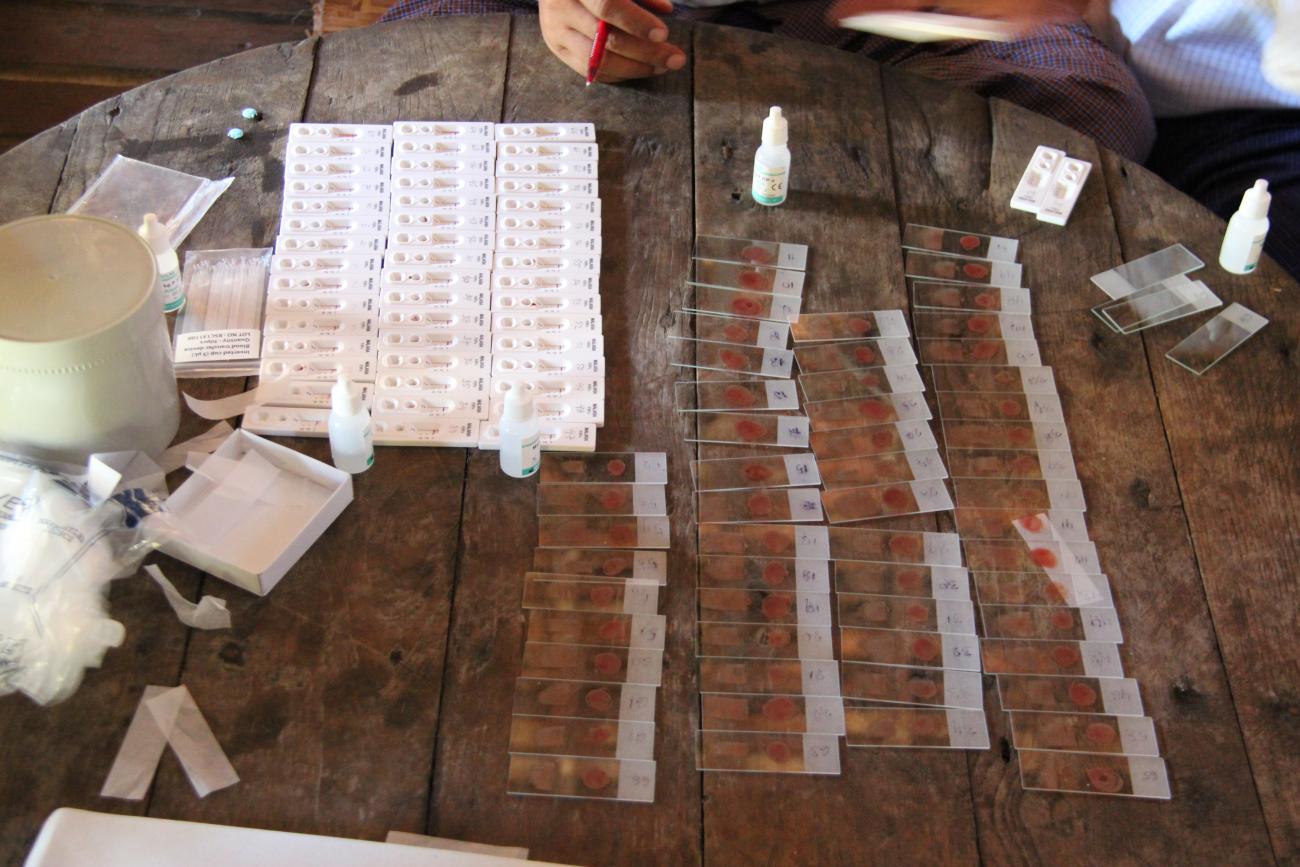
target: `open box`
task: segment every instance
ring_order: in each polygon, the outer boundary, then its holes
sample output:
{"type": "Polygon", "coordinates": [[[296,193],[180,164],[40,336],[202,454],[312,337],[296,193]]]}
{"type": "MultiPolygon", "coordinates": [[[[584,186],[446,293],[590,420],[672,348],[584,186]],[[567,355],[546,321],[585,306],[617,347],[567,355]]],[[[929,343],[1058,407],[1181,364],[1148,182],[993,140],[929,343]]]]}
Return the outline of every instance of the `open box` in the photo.
{"type": "Polygon", "coordinates": [[[353,499],[351,475],[286,447],[238,429],[194,469],[193,474],[171,494],[166,505],[179,532],[163,544],[163,552],[261,596],[270,591],[353,499]]]}

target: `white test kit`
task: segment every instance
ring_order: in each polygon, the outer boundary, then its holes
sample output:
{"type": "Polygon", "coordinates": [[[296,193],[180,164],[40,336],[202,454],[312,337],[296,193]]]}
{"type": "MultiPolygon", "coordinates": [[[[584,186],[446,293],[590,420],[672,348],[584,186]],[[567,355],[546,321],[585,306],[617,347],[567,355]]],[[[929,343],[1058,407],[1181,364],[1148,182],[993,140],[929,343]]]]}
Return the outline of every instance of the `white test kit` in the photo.
{"type": "Polygon", "coordinates": [[[1039,220],[1061,226],[1066,225],[1091,170],[1092,163],[1069,156],[1063,151],[1040,145],[1036,150],[1019,182],[1010,202],[1010,207],[1035,214],[1039,220]]]}

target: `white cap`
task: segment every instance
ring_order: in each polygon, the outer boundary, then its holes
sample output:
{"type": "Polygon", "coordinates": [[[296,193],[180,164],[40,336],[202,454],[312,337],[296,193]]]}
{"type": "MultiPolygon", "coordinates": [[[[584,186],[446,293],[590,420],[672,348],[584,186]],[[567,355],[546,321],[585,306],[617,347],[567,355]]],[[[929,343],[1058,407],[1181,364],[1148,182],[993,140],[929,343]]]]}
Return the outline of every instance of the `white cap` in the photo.
{"type": "Polygon", "coordinates": [[[1262,219],[1267,217],[1271,201],[1271,195],[1268,189],[1268,182],[1263,179],[1257,179],[1253,187],[1247,190],[1244,194],[1238,211],[1252,219],[1262,219]]]}
{"type": "Polygon", "coordinates": [[[503,422],[515,422],[526,421],[532,418],[534,414],[533,398],[530,390],[523,383],[517,383],[509,386],[505,394],[502,419],[503,422]]]}
{"type": "Polygon", "coordinates": [[[158,220],[157,214],[149,213],[144,215],[143,222],[137,232],[146,242],[155,255],[160,255],[172,251],[170,231],[158,220]]]}
{"type": "Polygon", "coordinates": [[[787,120],[783,117],[782,109],[777,106],[771,106],[768,118],[764,119],[762,130],[762,145],[767,146],[783,146],[787,144],[788,138],[787,120]]]}
{"type": "Polygon", "coordinates": [[[340,371],[338,378],[331,391],[331,409],[349,416],[354,415],[360,410],[360,401],[359,396],[352,383],[346,374],[340,371]]]}

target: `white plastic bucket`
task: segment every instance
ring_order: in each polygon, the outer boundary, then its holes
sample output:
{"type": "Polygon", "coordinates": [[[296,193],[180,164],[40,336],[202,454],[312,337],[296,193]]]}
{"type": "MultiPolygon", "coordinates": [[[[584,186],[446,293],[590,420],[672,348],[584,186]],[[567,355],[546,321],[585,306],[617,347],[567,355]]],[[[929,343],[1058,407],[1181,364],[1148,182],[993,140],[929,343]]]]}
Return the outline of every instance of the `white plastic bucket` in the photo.
{"type": "Polygon", "coordinates": [[[134,231],[104,219],[73,215],[51,215],[25,219],[0,226],[0,449],[78,464],[94,452],[138,449],[156,457],[173,440],[179,426],[179,402],[154,255],[134,231]]]}

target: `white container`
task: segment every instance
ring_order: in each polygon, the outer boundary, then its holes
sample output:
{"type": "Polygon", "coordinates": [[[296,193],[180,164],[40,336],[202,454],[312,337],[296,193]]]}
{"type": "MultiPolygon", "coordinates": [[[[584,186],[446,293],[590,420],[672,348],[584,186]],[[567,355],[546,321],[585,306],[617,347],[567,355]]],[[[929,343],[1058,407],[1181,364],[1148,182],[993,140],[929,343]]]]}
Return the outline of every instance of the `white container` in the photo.
{"type": "Polygon", "coordinates": [[[499,427],[499,460],[502,471],[513,478],[528,478],[539,470],[541,452],[540,429],[531,395],[521,382],[511,386],[506,392],[499,427]]]}
{"type": "Polygon", "coordinates": [[[165,227],[159,221],[155,213],[147,213],[137,232],[154,253],[159,274],[159,285],[165,313],[174,313],[182,309],[186,301],[179,260],[171,244],[170,235],[165,227]]]}
{"type": "Polygon", "coordinates": [[[50,215],[21,220],[0,227],[0,448],[81,465],[91,453],[137,449],[157,457],[173,439],[179,426],[179,403],[154,254],[133,230],[103,219],[76,215],[50,215]]]}
{"type": "Polygon", "coordinates": [[[238,429],[210,457],[216,459],[211,470],[206,462],[169,496],[166,505],[180,532],[163,545],[164,553],[261,596],[268,593],[354,499],[351,475],[296,451],[238,429]],[[247,465],[232,469],[251,450],[277,471],[272,481],[256,478],[247,465]]]}
{"type": "Polygon", "coordinates": [[[370,415],[362,403],[360,394],[344,372],[340,371],[338,378],[331,390],[331,410],[328,421],[328,429],[332,460],[337,468],[352,474],[365,473],[374,463],[373,427],[370,415]]]}
{"type": "Polygon", "coordinates": [[[767,206],[775,206],[784,202],[788,194],[789,174],[791,157],[788,147],[788,126],[780,107],[773,106],[763,123],[761,146],[756,150],[751,193],[757,203],[767,206]]]}
{"type": "Polygon", "coordinates": [[[1231,217],[1225,232],[1218,263],[1227,271],[1237,274],[1247,274],[1253,272],[1257,266],[1269,227],[1268,213],[1271,201],[1267,180],[1259,179],[1252,188],[1245,192],[1238,210],[1231,217]]]}

